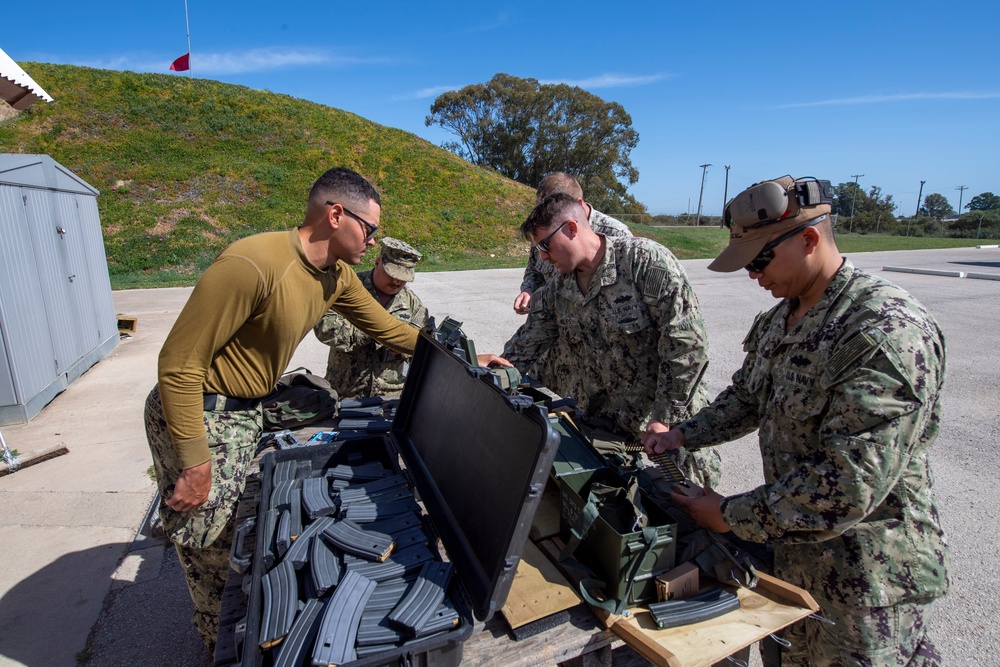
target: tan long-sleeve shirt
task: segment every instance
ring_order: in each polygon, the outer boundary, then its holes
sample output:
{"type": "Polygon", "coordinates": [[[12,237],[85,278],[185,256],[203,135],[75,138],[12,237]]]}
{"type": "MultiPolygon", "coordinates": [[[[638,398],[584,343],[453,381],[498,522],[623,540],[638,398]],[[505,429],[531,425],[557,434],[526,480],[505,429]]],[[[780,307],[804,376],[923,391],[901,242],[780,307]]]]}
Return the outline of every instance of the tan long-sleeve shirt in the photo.
{"type": "Polygon", "coordinates": [[[209,457],[203,418],[203,393],[214,393],[243,398],[259,398],[268,394],[286,369],[297,346],[330,307],[339,311],[351,322],[387,346],[405,353],[413,353],[418,331],[390,316],[368,293],[351,267],[342,261],[324,271],[313,267],[306,259],[297,231],[261,233],[238,241],[225,249],[200,279],[165,342],[159,356],[158,379],[166,422],[180,459],[185,469],[206,462],[209,457]]]}

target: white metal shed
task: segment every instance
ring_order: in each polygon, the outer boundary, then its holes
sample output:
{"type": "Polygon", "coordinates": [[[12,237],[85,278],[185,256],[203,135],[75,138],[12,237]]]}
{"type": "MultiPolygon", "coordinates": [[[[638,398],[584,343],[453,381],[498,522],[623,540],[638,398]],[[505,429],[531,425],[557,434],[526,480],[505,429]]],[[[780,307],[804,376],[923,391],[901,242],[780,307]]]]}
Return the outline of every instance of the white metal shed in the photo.
{"type": "Polygon", "coordinates": [[[0,154],[0,425],[27,422],[67,386],[116,347],[119,338],[96,197],[98,191],[47,155],[0,154]]]}

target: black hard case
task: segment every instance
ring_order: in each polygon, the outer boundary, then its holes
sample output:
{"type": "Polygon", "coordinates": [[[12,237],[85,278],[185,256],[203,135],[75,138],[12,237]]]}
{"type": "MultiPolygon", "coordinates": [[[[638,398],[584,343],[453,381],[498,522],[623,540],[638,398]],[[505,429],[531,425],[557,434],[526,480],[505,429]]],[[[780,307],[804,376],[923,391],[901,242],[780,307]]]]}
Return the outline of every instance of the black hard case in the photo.
{"type": "MultiPolygon", "coordinates": [[[[559,444],[559,436],[549,423],[546,412],[526,397],[506,395],[494,382],[493,375],[483,368],[470,366],[424,331],[420,335],[390,435],[279,451],[268,454],[261,461],[262,483],[257,525],[263,525],[263,516],[269,503],[274,466],[281,461],[298,461],[298,477],[319,477],[325,468],[345,462],[352,453],[363,452],[366,457],[398,470],[400,457],[412,489],[422,502],[456,572],[449,593],[462,617],[459,626],[443,635],[413,640],[390,652],[373,655],[348,663],[352,667],[369,667],[397,665],[448,667],[461,663],[462,644],[472,632],[472,615],[485,622],[504,604],[559,444]]],[[[252,582],[241,666],[268,667],[258,643],[261,619],[261,580],[265,572],[260,557],[252,563],[252,582]]],[[[263,530],[257,534],[256,553],[265,553],[263,530]]]]}

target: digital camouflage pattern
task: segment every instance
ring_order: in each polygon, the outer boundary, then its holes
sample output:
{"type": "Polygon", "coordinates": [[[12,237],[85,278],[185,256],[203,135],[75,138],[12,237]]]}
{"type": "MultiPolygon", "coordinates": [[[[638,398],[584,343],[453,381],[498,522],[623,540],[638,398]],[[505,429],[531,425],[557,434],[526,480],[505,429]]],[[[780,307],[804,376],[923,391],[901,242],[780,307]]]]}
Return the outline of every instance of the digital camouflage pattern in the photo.
{"type": "Polygon", "coordinates": [[[863,665],[873,667],[940,667],[942,659],[928,632],[931,622],[931,605],[925,600],[911,602],[904,602],[888,607],[863,607],[836,605],[826,601],[821,614],[829,623],[816,619],[807,619],[782,630],[780,636],[792,645],[781,649],[781,667],[840,667],[848,665],[863,665]]]}
{"type": "MultiPolygon", "coordinates": [[[[530,252],[528,264],[525,270],[520,290],[533,293],[543,285],[558,276],[558,272],[552,264],[541,259],[538,249],[532,245],[530,252]]],[[[591,211],[588,222],[594,232],[610,238],[624,238],[633,236],[631,230],[623,223],[591,207],[591,211]]]]}
{"type": "Polygon", "coordinates": [[[775,575],[807,590],[821,602],[881,608],[914,598],[935,598],[948,589],[948,549],[933,496],[928,451],[940,425],[940,396],[945,370],[945,344],[937,323],[916,300],[895,285],[856,269],[846,260],[820,299],[787,334],[784,323],[795,304],[786,300],[759,316],[743,345],[747,356],[729,387],[691,420],[680,425],[687,446],[696,448],[731,441],[758,428],[765,483],[754,490],[723,501],[724,520],[740,538],[775,544],[775,575]]]}
{"type": "Polygon", "coordinates": [[[245,486],[247,472],[262,433],[261,410],[203,412],[212,464],[212,483],[208,499],[202,506],[189,512],[176,512],[165,504],[164,499],[169,498],[183,468],[178,458],[165,422],[157,385],[148,395],[144,412],[145,428],[152,456],[160,498],[159,512],[167,537],[175,544],[195,608],[193,623],[206,643],[213,647],[217,633],[222,594],[229,571],[229,557],[236,507],[245,486]]]}
{"type": "MultiPolygon", "coordinates": [[[[695,295],[679,262],[667,249],[647,238],[607,238],[605,256],[586,295],[580,292],[574,275],[558,276],[534,294],[528,319],[506,344],[502,355],[523,373],[541,353],[547,353],[551,372],[558,377],[558,393],[578,399],[586,417],[596,422],[604,422],[619,433],[639,437],[650,419],[670,424],[685,420],[706,402],[702,378],[708,362],[707,335],[695,295]]],[[[718,484],[722,462],[717,452],[708,450],[692,455],[682,450],[678,462],[688,478],[702,484],[718,484]]]]}
{"type": "MultiPolygon", "coordinates": [[[[406,358],[381,345],[358,329],[337,312],[330,309],[316,325],[313,330],[318,340],[330,346],[326,378],[341,398],[346,398],[399,395],[404,385],[403,365],[406,358]]],[[[385,308],[391,316],[422,329],[427,319],[427,310],[415,293],[408,287],[404,287],[385,308]]],[[[374,296],[375,289],[370,270],[358,274],[365,288],[374,296]]]]}

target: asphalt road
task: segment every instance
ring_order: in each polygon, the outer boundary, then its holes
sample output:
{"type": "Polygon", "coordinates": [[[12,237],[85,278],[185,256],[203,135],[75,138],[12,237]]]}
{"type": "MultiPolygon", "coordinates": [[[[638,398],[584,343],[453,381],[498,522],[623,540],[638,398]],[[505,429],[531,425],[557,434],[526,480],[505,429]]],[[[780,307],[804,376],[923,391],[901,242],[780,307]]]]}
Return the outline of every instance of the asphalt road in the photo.
{"type": "MultiPolygon", "coordinates": [[[[152,498],[153,486],[146,473],[150,461],[142,433],[142,403],[154,380],[156,355],[190,289],[116,291],[117,312],[139,318],[138,332],[76,382],[29,424],[2,428],[8,444],[24,452],[36,444],[64,441],[71,453],[0,479],[0,661],[0,665],[170,665],[212,664],[188,622],[191,608],[173,551],[159,543],[132,542],[152,498]]],[[[859,254],[851,257],[857,265],[883,275],[910,291],[937,317],[947,337],[948,371],[941,433],[931,452],[937,494],[953,554],[953,591],[936,605],[933,633],[948,665],[1000,664],[1000,627],[990,619],[1000,600],[1000,558],[992,493],[997,466],[993,452],[1000,430],[1000,360],[995,352],[1000,313],[1000,281],[882,272],[886,265],[1000,274],[1000,249],[965,249],[859,254]]],[[[523,319],[510,308],[521,280],[519,269],[445,273],[419,273],[414,286],[434,316],[457,318],[480,352],[497,352],[523,319]]],[[[683,262],[701,304],[710,336],[709,394],[722,390],[742,359],[741,342],[756,313],[773,305],[773,299],[742,273],[714,274],[704,260],[683,262]]],[[[744,490],[760,482],[759,457],[752,436],[723,447],[724,471],[723,493],[744,490]]],[[[291,363],[323,373],[327,349],[309,336],[291,363]]]]}

